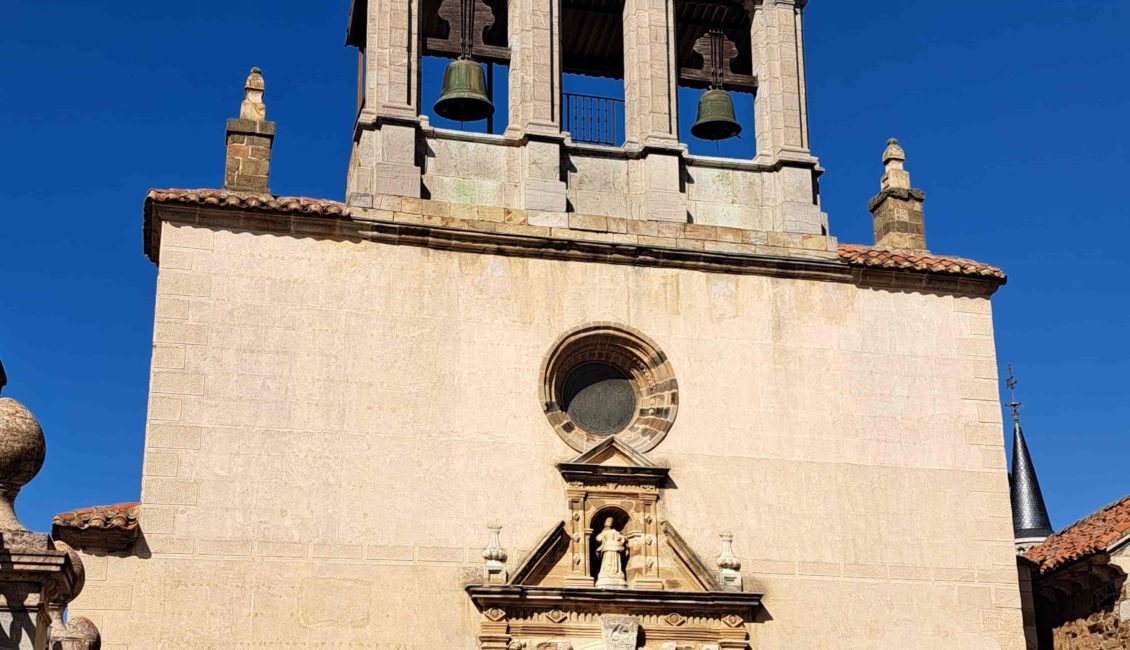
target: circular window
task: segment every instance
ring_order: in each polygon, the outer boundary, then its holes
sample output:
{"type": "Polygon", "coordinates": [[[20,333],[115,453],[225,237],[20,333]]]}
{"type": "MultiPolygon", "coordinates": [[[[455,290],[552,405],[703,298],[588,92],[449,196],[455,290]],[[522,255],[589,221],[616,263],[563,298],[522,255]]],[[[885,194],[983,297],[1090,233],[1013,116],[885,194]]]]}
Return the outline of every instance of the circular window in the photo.
{"type": "Polygon", "coordinates": [[[626,427],[634,417],[637,403],[635,391],[627,374],[615,366],[602,362],[583,363],[570,371],[564,383],[562,406],[572,421],[589,433],[607,435],[617,433],[626,427]]]}
{"type": "Polygon", "coordinates": [[[548,419],[560,437],[577,451],[583,451],[612,435],[641,452],[649,451],[659,443],[673,424],[678,404],[678,386],[667,358],[650,339],[637,332],[607,322],[578,328],[568,333],[553,347],[543,363],[541,394],[543,406],[548,419]]]}

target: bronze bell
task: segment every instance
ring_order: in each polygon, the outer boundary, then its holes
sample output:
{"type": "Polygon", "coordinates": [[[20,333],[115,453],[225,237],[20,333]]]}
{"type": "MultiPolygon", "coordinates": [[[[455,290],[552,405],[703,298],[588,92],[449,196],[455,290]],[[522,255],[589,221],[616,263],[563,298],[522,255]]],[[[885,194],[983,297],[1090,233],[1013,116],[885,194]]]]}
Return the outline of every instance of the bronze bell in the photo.
{"type": "Polygon", "coordinates": [[[447,119],[465,122],[471,122],[485,119],[493,114],[494,107],[487,93],[485,73],[482,66],[470,59],[460,58],[450,63],[445,70],[441,95],[434,107],[436,114],[447,119]]]}
{"type": "Polygon", "coordinates": [[[736,120],[732,96],[724,90],[717,88],[711,88],[704,93],[699,101],[697,118],[691,129],[691,133],[697,138],[705,140],[720,140],[735,137],[741,133],[742,127],[736,120]]]}

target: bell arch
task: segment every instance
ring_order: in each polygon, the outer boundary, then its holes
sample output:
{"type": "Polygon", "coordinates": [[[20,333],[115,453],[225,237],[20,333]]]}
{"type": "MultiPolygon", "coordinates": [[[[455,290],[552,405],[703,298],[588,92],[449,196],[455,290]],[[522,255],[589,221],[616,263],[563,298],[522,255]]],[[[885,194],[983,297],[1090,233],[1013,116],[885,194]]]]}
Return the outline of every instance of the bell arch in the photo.
{"type": "Polygon", "coordinates": [[[509,99],[506,80],[508,76],[511,53],[508,47],[508,0],[423,0],[420,9],[420,30],[422,49],[418,69],[420,111],[428,116],[432,126],[461,130],[500,133],[507,125],[509,99]]]}
{"type": "Polygon", "coordinates": [[[727,157],[751,158],[756,154],[754,108],[757,79],[753,73],[753,52],[751,34],[751,13],[742,3],[710,4],[687,0],[679,0],[676,4],[676,35],[677,99],[679,106],[679,138],[694,153],[719,156],[724,151],[727,157]]]}

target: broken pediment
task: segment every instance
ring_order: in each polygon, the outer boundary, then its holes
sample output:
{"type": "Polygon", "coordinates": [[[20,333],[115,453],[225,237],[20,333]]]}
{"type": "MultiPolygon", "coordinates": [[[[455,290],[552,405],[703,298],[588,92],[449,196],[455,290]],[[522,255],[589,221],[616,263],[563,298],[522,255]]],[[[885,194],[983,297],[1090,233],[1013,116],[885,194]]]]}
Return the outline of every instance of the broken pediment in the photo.
{"type": "MultiPolygon", "coordinates": [[[[466,587],[471,599],[482,614],[480,648],[505,649],[567,648],[591,650],[748,649],[747,625],[753,622],[762,596],[741,591],[740,581],[725,581],[696,554],[661,513],[661,491],[668,483],[668,469],[656,465],[613,435],[574,459],[557,466],[565,482],[567,518],[552,527],[504,584],[479,584],[466,587]],[[609,629],[619,630],[610,642],[609,629]]],[[[723,535],[725,557],[730,537],[723,535]]]]}

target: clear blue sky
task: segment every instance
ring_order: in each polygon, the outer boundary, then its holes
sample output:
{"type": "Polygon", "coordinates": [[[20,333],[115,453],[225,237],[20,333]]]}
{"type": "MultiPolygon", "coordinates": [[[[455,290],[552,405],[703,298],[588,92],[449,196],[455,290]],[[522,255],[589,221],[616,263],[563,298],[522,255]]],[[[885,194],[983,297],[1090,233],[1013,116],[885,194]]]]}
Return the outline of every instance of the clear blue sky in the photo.
{"type": "MultiPolygon", "coordinates": [[[[12,382],[5,394],[23,400],[40,417],[50,446],[45,468],[19,498],[18,509],[26,525],[45,531],[54,512],[138,498],[156,269],[142,256],[142,201],[149,187],[217,187],[222,183],[224,119],[236,114],[247,69],[256,64],[266,71],[269,117],[279,123],[271,186],[277,193],[342,198],[355,102],[356,52],[343,46],[348,0],[318,2],[213,0],[184,3],[89,0],[17,0],[7,3],[0,38],[0,219],[0,353],[12,382]]],[[[967,0],[870,3],[812,0],[805,14],[812,142],[827,171],[821,187],[833,234],[846,242],[871,242],[867,200],[877,191],[882,147],[891,135],[903,140],[915,184],[927,191],[927,231],[931,249],[1003,265],[1011,281],[994,299],[999,361],[1016,365],[1020,376],[1025,425],[1055,525],[1060,527],[1130,492],[1130,353],[1127,348],[1130,263],[1126,190],[1130,180],[1130,3],[1125,0],[967,0]]]]}

